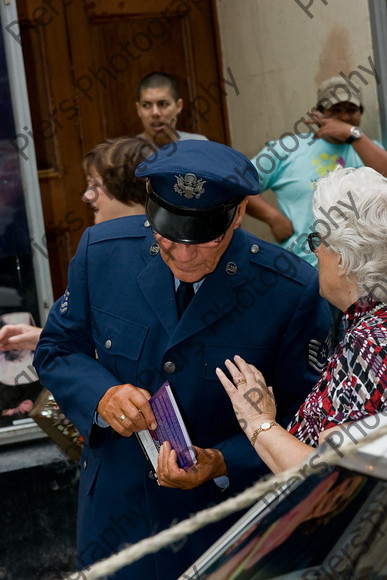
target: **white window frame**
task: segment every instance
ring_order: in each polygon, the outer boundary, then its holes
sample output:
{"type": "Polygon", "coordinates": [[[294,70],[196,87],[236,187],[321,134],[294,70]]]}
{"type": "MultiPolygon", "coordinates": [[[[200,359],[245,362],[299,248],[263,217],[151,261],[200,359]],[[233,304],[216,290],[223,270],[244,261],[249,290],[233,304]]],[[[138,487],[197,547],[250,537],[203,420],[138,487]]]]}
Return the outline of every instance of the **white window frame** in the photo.
{"type": "MultiPolygon", "coordinates": [[[[50,308],[53,302],[53,295],[41,199],[34,142],[31,137],[25,150],[28,160],[24,159],[20,163],[20,173],[23,187],[30,240],[39,314],[41,325],[45,323],[50,308]]],[[[16,5],[16,0],[0,0],[0,20],[2,29],[11,97],[15,129],[16,134],[24,134],[23,127],[32,127],[22,49],[21,44],[15,39],[14,35],[20,35],[19,24],[16,5]],[[8,25],[12,31],[12,36],[7,29],[8,25]]]]}

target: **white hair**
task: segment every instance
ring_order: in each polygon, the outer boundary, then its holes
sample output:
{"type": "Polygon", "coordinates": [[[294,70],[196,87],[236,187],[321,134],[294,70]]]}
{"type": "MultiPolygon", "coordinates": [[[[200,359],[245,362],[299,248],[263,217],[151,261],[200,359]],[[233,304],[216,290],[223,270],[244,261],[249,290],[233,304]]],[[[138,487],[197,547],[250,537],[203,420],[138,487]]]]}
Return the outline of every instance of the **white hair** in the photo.
{"type": "Polygon", "coordinates": [[[337,168],[318,180],[313,200],[313,212],[315,216],[315,227],[319,224],[318,229],[322,237],[322,241],[334,251],[340,253],[343,267],[346,271],[347,276],[353,273],[357,280],[360,296],[371,295],[375,300],[387,301],[387,179],[369,167],[354,168],[337,168]]]}

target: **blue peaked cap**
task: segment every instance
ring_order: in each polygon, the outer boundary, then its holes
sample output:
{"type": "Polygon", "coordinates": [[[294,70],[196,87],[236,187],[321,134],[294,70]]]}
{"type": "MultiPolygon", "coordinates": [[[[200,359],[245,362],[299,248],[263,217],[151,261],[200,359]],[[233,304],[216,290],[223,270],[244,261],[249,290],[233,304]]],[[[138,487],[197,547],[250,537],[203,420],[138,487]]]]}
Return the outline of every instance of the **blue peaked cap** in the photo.
{"type": "Polygon", "coordinates": [[[237,207],[244,197],[260,193],[258,174],[254,166],[244,154],[223,144],[202,140],[187,140],[169,144],[157,151],[138,166],[136,170],[136,176],[149,178],[148,196],[146,202],[146,212],[152,228],[162,236],[179,243],[204,243],[215,239],[223,234],[233,222],[237,207]]]}

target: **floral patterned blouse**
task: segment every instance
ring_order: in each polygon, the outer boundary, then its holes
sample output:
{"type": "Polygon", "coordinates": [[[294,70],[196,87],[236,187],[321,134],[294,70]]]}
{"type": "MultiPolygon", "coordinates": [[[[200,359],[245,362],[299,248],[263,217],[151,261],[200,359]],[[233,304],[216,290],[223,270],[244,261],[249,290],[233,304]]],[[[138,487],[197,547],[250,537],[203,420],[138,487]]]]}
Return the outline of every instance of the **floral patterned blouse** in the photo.
{"type": "Polygon", "coordinates": [[[319,433],[335,425],[348,421],[354,421],[382,411],[387,408],[387,316],[386,305],[378,303],[368,297],[359,300],[350,306],[343,316],[345,335],[328,360],[327,365],[320,378],[288,427],[288,431],[307,444],[317,447],[319,433]]]}

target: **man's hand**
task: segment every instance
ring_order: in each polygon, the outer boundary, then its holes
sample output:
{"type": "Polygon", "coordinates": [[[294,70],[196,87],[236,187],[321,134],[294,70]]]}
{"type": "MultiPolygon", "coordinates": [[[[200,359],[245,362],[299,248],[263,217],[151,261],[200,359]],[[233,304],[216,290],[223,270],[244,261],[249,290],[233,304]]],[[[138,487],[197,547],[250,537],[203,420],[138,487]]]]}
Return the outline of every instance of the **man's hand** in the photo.
{"type": "Polygon", "coordinates": [[[113,429],[121,435],[129,437],[135,432],[149,428],[153,430],[158,427],[151,407],[148,401],[151,396],[148,391],[134,386],[130,384],[122,384],[110,388],[101,399],[96,410],[106,422],[110,424],[113,429]]]}
{"type": "Polygon", "coordinates": [[[351,129],[352,125],[333,116],[316,111],[313,114],[315,121],[310,121],[310,124],[316,124],[318,128],[315,132],[315,138],[322,138],[329,142],[331,138],[333,143],[339,143],[344,144],[351,135],[351,129]]]}
{"type": "Polygon", "coordinates": [[[289,238],[294,232],[293,226],[291,220],[286,216],[277,208],[275,207],[261,196],[249,196],[246,210],[247,214],[260,220],[266,223],[270,228],[273,236],[277,242],[282,242],[289,238]]]}
{"type": "Polygon", "coordinates": [[[287,240],[294,232],[293,225],[290,219],[281,212],[279,210],[274,218],[267,222],[271,230],[273,236],[277,242],[283,242],[287,240]]]}
{"type": "Polygon", "coordinates": [[[198,462],[187,470],[180,468],[177,463],[177,455],[168,442],[164,442],[160,450],[158,461],[157,475],[159,484],[166,487],[190,490],[199,486],[210,480],[223,475],[227,475],[227,470],[222,453],[215,449],[202,449],[194,446],[194,448],[198,462]]]}

